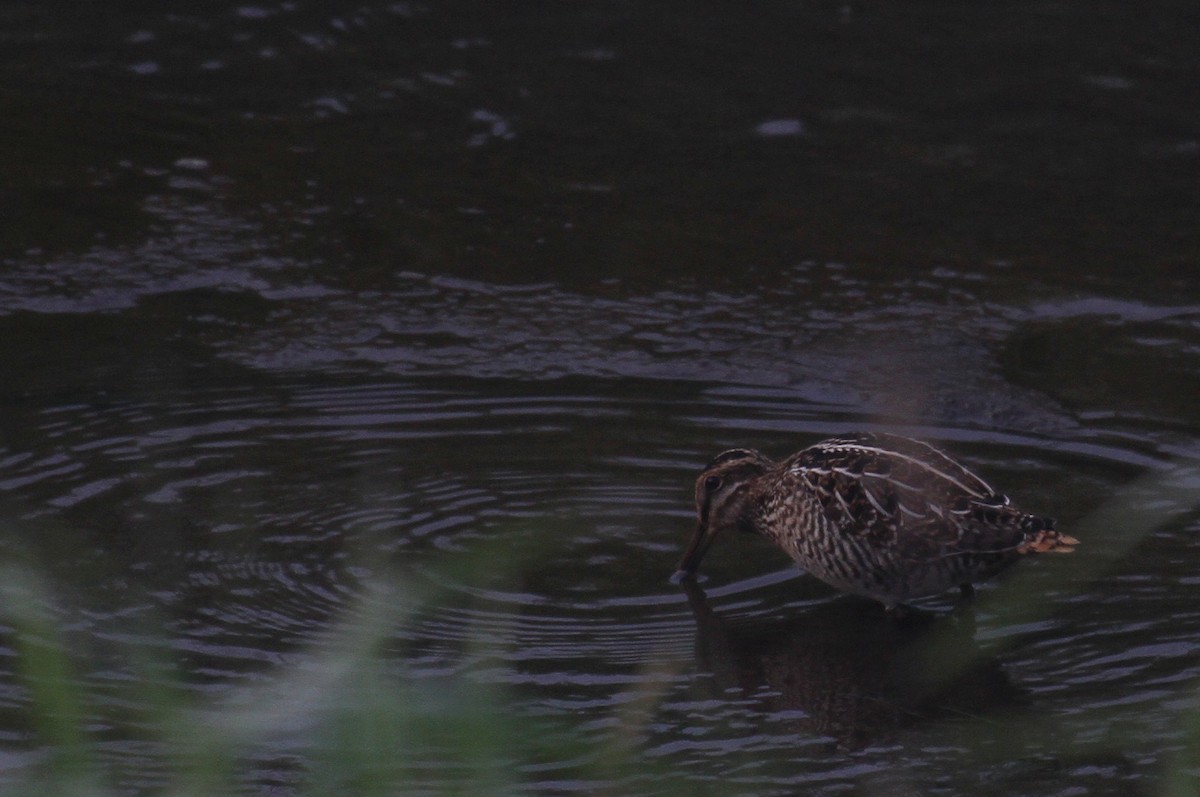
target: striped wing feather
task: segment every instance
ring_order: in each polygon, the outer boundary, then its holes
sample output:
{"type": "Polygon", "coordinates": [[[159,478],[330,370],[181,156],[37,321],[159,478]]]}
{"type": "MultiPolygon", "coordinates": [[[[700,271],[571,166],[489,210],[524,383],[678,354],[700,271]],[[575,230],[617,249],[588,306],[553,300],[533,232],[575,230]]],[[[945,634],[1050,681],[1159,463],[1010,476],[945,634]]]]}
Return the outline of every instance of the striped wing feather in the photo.
{"type": "Polygon", "coordinates": [[[1049,522],[1010,508],[1008,499],[944,453],[920,441],[888,434],[860,434],[830,439],[797,453],[788,464],[788,471],[815,487],[825,515],[842,533],[863,535],[888,544],[908,558],[925,560],[965,552],[1001,551],[1020,548],[1028,533],[1049,526],[1049,522]]]}

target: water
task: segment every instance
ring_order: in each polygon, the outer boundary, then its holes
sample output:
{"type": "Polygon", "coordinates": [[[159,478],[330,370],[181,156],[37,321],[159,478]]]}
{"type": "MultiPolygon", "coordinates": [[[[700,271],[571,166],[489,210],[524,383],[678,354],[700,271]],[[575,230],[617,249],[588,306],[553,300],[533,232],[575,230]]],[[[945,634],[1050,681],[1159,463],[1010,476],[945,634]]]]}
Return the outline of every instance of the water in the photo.
{"type": "MultiPolygon", "coordinates": [[[[324,720],[360,705],[394,706],[415,725],[378,736],[397,747],[394,782],[434,794],[494,776],[532,793],[1155,793],[1189,777],[1199,660],[1196,561],[1200,296],[1195,287],[1197,128],[1192,89],[1195,11],[1181,3],[1148,15],[1067,3],[988,9],[771,3],[750,12],[712,4],[651,10],[609,2],[507,12],[461,2],[142,8],[130,3],[88,16],[11,3],[4,16],[0,246],[0,548],[11,578],[28,575],[72,658],[94,772],[116,794],[162,792],[180,776],[157,706],[164,689],[239,744],[236,789],[257,794],[340,790],[324,761],[376,743],[324,720]],[[941,443],[1029,510],[1051,515],[1082,543],[1076,555],[1032,562],[1005,585],[984,587],[975,613],[953,613],[949,595],[899,623],[802,575],[762,541],[730,536],[710,552],[699,592],[666,583],[694,521],[690,490],[697,469],[720,449],[750,445],[776,456],[847,429],[889,429],[941,443]],[[379,670],[339,681],[336,650],[362,644],[379,670]]],[[[11,604],[0,616],[0,783],[15,794],[53,770],[11,604]]]]}

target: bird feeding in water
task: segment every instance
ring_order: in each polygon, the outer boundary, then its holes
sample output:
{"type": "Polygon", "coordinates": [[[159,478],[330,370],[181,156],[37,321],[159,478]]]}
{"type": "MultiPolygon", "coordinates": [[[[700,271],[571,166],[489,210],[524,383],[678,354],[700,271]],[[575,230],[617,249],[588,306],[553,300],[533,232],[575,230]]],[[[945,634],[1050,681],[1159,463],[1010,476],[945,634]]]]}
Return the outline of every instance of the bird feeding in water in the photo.
{"type": "Polygon", "coordinates": [[[990,578],[1029,553],[1070,552],[1079,541],[1054,529],[1054,520],[1020,511],[979,477],[941,451],[925,443],[897,435],[862,432],[824,440],[777,463],[752,449],[733,449],[719,454],[698,477],[694,491],[699,523],[672,580],[678,582],[693,576],[719,532],[728,528],[761,534],[783,550],[808,572],[839,590],[876,599],[890,609],[958,587],[966,597],[973,593],[972,583],[990,578]]]}

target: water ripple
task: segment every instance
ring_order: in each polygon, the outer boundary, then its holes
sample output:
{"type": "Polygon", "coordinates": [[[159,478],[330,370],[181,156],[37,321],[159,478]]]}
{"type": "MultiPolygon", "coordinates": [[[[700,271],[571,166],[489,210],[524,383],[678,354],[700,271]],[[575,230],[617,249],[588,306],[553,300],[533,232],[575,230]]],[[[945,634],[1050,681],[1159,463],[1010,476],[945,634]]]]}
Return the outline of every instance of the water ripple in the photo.
{"type": "MultiPolygon", "coordinates": [[[[397,605],[381,653],[410,679],[464,678],[513,690],[522,711],[552,716],[594,715],[581,732],[602,742],[648,690],[660,697],[646,734],[648,755],[706,778],[731,756],[754,752],[742,771],[747,782],[764,783],[771,767],[811,757],[806,776],[822,782],[853,766],[853,758],[820,758],[829,740],[852,751],[924,743],[923,766],[933,766],[954,743],[952,717],[987,716],[1033,698],[1067,735],[1083,738],[1096,715],[1134,711],[1137,738],[1170,739],[1169,708],[1200,671],[1200,613],[1190,610],[1196,524],[1178,520],[1116,560],[1094,583],[1059,581],[1068,570],[1041,561],[1025,569],[1050,611],[1046,617],[1016,624],[981,609],[977,632],[953,640],[978,666],[926,702],[922,683],[894,652],[919,649],[923,637],[825,589],[756,540],[723,539],[706,564],[700,601],[665,581],[694,522],[690,485],[697,468],[723,446],[751,444],[776,455],[845,428],[897,428],[838,405],[802,403],[790,389],[737,386],[652,390],[658,383],[565,380],[551,385],[459,378],[374,381],[288,374],[255,387],[212,381],[197,390],[55,406],[9,418],[38,448],[0,448],[5,469],[0,494],[30,531],[5,542],[53,563],[67,601],[91,607],[75,619],[73,632],[103,643],[165,647],[201,693],[271,681],[272,673],[309,666],[324,639],[335,638],[381,582],[429,597],[397,605]],[[906,686],[869,706],[854,701],[898,677],[906,686]],[[852,707],[822,708],[807,683],[852,707]]],[[[1137,475],[1171,477],[1184,494],[1192,477],[1177,462],[1196,450],[1189,440],[1068,426],[1056,433],[927,423],[898,428],[945,444],[1027,504],[1046,508],[1083,541],[1079,562],[1106,557],[1119,541],[1089,538],[1091,512],[1137,475]]],[[[91,679],[132,678],[128,666],[108,661],[91,679]]],[[[1156,501],[1154,492],[1139,487],[1134,500],[1156,501]]]]}

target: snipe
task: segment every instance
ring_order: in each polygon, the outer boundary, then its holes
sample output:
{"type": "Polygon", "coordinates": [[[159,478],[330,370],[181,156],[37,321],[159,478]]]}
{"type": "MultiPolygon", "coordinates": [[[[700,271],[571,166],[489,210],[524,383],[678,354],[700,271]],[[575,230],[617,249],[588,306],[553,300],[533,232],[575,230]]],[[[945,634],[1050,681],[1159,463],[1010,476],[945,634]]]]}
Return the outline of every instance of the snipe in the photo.
{"type": "Polygon", "coordinates": [[[914,599],[936,595],[957,587],[970,596],[973,582],[990,578],[1028,553],[1070,552],[1079,541],[1054,529],[1054,520],[1023,512],[958,462],[926,443],[895,435],[862,433],[827,439],[776,463],[755,450],[735,449],[719,454],[696,479],[695,495],[699,524],[674,577],[676,581],[692,576],[718,533],[726,527],[758,533],[770,539],[810,573],[840,590],[876,599],[891,609],[914,599]]]}

